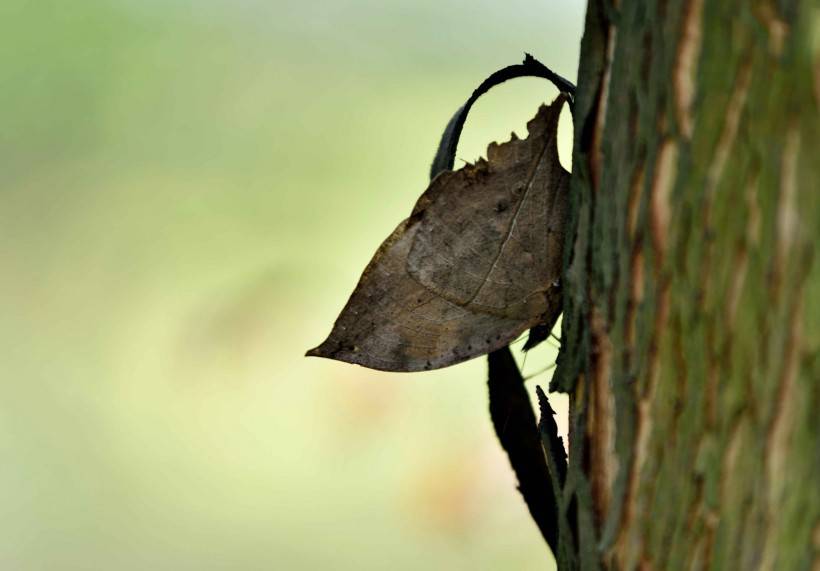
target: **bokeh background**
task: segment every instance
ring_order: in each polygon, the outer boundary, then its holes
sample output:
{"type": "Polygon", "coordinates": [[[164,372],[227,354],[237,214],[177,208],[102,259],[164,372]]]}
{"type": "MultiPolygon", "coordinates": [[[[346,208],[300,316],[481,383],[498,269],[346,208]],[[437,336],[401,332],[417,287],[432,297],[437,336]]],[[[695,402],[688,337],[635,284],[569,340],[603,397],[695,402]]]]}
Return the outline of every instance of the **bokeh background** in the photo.
{"type": "MultiPolygon", "coordinates": [[[[584,9],[582,0],[317,0],[82,0],[78,2],[2,0],[0,8],[0,566],[3,570],[286,569],[550,569],[548,552],[514,488],[514,479],[495,439],[487,413],[483,358],[444,370],[410,375],[381,373],[301,355],[324,338],[369,258],[426,187],[429,162],[446,120],[486,75],[530,52],[570,80],[575,78],[584,9]]],[[[501,86],[479,101],[468,123],[458,157],[473,161],[491,140],[505,140],[556,92],[542,80],[522,79],[501,86]]],[[[555,351],[547,347],[529,355],[523,369],[529,376],[550,365],[555,351]]],[[[562,161],[569,155],[571,129],[561,122],[562,161]]],[[[542,373],[528,385],[549,383],[549,373],[542,373]]]]}

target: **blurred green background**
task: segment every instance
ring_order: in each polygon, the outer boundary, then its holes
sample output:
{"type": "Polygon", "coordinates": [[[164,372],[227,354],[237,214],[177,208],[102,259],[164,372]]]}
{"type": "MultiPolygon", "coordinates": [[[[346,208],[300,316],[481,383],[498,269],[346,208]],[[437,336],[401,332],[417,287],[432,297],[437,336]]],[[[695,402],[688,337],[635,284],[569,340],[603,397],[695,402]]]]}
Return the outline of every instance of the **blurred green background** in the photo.
{"type": "MultiPolygon", "coordinates": [[[[369,258],[426,187],[428,166],[442,127],[485,75],[530,53],[574,80],[584,8],[583,1],[395,0],[272,0],[84,0],[74,2],[4,0],[0,5],[0,408],[0,568],[6,570],[73,569],[549,569],[547,550],[514,489],[514,479],[496,441],[487,414],[484,359],[425,374],[387,374],[301,355],[324,338],[369,258]]],[[[556,91],[541,80],[523,79],[505,84],[481,100],[468,123],[458,157],[474,161],[489,141],[524,132],[525,121],[556,91]]],[[[551,347],[527,356],[526,375],[552,363],[551,347]]],[[[561,123],[561,158],[570,152],[570,126],[561,123]]],[[[530,383],[548,384],[548,372],[530,383]]]]}

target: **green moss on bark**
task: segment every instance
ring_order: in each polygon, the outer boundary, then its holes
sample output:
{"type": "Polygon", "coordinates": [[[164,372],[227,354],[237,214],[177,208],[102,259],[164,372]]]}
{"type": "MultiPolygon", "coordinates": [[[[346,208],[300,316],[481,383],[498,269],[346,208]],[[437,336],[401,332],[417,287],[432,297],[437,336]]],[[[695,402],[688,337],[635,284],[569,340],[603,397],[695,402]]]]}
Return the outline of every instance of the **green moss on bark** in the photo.
{"type": "Polygon", "coordinates": [[[817,53],[813,52],[814,7],[809,1],[753,2],[714,0],[622,1],[616,6],[590,1],[581,57],[575,115],[572,230],[567,250],[563,350],[553,387],[574,394],[568,493],[576,495],[578,529],[575,537],[581,557],[563,568],[674,569],[809,569],[820,560],[812,535],[820,535],[820,428],[815,414],[820,404],[820,309],[818,161],[817,53]]]}

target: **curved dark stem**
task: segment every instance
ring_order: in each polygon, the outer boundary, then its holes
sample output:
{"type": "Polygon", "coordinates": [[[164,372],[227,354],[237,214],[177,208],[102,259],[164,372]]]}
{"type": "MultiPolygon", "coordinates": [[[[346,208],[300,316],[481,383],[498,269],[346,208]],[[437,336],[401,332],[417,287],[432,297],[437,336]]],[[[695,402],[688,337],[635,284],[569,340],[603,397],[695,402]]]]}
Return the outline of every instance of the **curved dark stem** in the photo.
{"type": "Polygon", "coordinates": [[[431,167],[430,175],[431,179],[444,170],[452,170],[458,142],[468,114],[472,106],[479,97],[494,87],[511,79],[522,77],[538,77],[546,79],[553,83],[560,91],[570,96],[570,106],[574,98],[575,90],[574,84],[554,72],[529,54],[525,54],[525,58],[522,63],[505,67],[495,72],[485,79],[475,90],[466,103],[457,110],[448,123],[443,134],[431,167]]]}

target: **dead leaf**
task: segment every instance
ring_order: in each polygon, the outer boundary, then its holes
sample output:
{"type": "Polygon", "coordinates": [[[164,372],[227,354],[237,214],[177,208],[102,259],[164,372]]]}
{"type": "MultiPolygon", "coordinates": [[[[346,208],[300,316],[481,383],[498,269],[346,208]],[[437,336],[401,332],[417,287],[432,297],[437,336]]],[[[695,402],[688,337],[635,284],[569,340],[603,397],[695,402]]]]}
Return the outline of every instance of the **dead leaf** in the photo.
{"type": "Polygon", "coordinates": [[[320,346],[308,352],[310,356],[326,357],[387,371],[414,371],[441,368],[499,348],[518,336],[527,326],[518,320],[499,318],[490,314],[474,313],[442,298],[422,286],[406,272],[406,260],[418,226],[405,219],[382,245],[364,272],[360,282],[337,321],[329,338],[320,346]]]}
{"type": "Polygon", "coordinates": [[[437,176],[416,205],[413,215],[420,217],[420,225],[408,259],[408,272],[423,285],[441,296],[469,309],[523,320],[542,315],[549,307],[549,300],[545,293],[560,276],[562,243],[569,175],[560,164],[557,152],[556,130],[563,101],[562,96],[549,107],[543,107],[528,125],[529,137],[524,140],[513,139],[502,145],[492,143],[488,149],[488,159],[455,171],[446,171],[437,176]]]}
{"type": "Polygon", "coordinates": [[[498,349],[510,343],[528,327],[553,321],[560,311],[560,279],[565,215],[568,201],[569,174],[559,164],[556,141],[558,118],[565,99],[562,94],[549,106],[542,106],[528,125],[529,137],[489,146],[487,159],[437,176],[419,200],[409,218],[400,224],[374,255],[326,342],[306,354],[350,362],[381,370],[414,371],[445,367],[498,349]]]}

